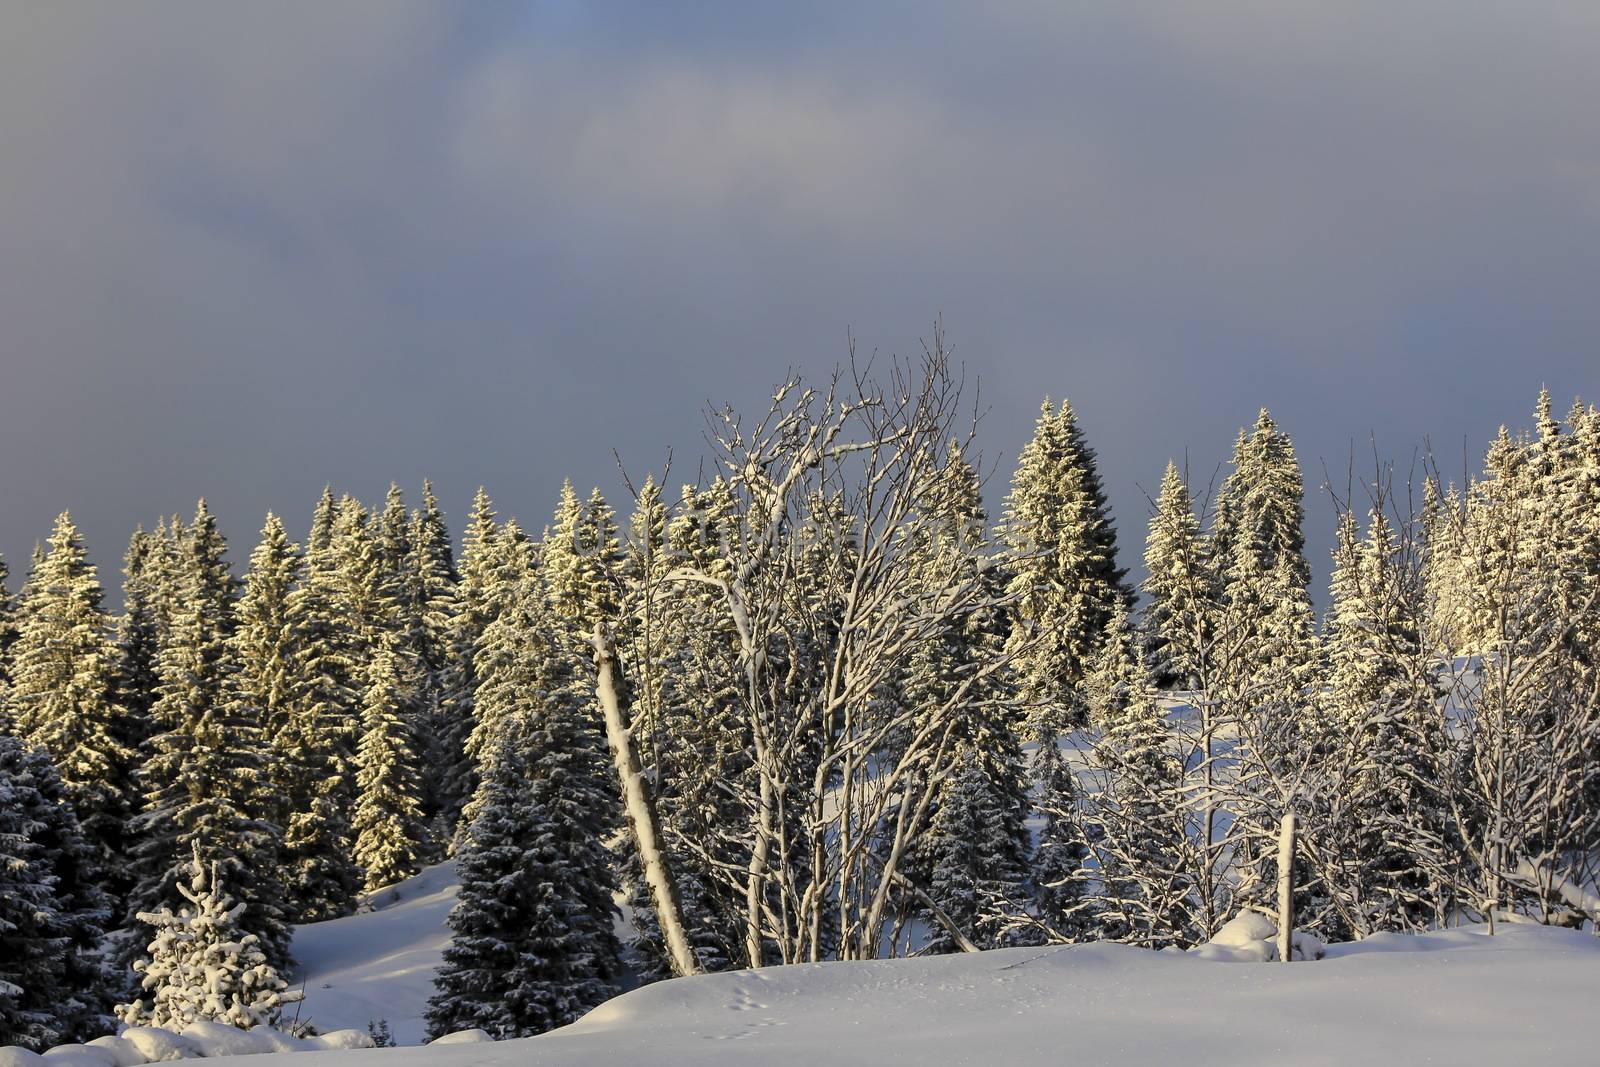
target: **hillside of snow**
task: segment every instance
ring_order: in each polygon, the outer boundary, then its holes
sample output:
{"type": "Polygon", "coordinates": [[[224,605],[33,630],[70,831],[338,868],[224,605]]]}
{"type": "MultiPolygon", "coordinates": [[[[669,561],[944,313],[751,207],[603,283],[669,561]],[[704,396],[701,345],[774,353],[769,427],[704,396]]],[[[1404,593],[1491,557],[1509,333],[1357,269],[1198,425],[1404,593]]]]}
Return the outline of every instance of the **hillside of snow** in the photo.
{"type": "Polygon", "coordinates": [[[420,1044],[426,1035],[423,1014],[432,991],[432,980],[450,936],[445,921],[459,889],[454,863],[443,863],[391,888],[378,891],[366,899],[370,910],[349,917],[296,927],[291,949],[299,964],[294,982],[304,985],[305,997],[297,1016],[323,1032],[351,1028],[365,1030],[369,1022],[386,1018],[399,1045],[420,1044]]]}
{"type": "MultiPolygon", "coordinates": [[[[1600,979],[1600,940],[1589,934],[1537,926],[1510,926],[1490,937],[1478,928],[1330,946],[1327,960],[1289,964],[1218,963],[1180,952],[1158,953],[1111,944],[1009,950],[979,954],[741,971],[660,983],[621,995],[572,1026],[535,1038],[500,1043],[401,1048],[378,1053],[298,1052],[286,1067],[344,1067],[357,1061],[385,1067],[489,1067],[493,1065],[716,1064],[1021,1064],[1174,1062],[1184,1064],[1410,1062],[1477,1063],[1594,1062],[1595,1050],[1590,1019],[1600,979]]],[[[386,1017],[403,1047],[422,1041],[431,977],[447,938],[445,919],[456,892],[453,868],[446,863],[375,896],[372,912],[298,928],[295,945],[307,989],[301,1014],[325,1030],[366,1027],[368,1020],[386,1017]]]]}

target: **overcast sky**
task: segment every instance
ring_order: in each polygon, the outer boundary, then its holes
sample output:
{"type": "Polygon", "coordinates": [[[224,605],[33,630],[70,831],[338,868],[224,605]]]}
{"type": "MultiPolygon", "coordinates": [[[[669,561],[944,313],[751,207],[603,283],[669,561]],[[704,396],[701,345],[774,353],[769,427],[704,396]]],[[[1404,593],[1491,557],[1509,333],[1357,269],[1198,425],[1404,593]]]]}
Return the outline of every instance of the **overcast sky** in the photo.
{"type": "MultiPolygon", "coordinates": [[[[981,442],[1004,479],[1045,394],[1070,397],[1102,461],[1130,564],[1142,545],[1146,500],[1170,455],[1207,477],[1263,404],[1295,438],[1311,489],[1376,443],[1405,464],[1425,436],[1459,468],[1463,442],[1476,459],[1498,424],[1526,425],[1537,388],[1600,400],[1600,4],[1327,2],[907,4],[242,3],[7,3],[0,20],[0,550],[18,573],[59,510],[72,509],[105,576],[113,578],[130,529],[208,497],[242,562],[269,508],[302,532],[323,483],[376,500],[394,478],[411,493],[431,476],[457,532],[478,483],[529,528],[545,524],[563,477],[617,492],[612,447],[641,472],[674,447],[679,471],[692,469],[706,399],[758,407],[790,365],[824,376],[854,332],[862,348],[912,353],[937,313],[990,408],[981,442]]],[[[1322,583],[1331,512],[1314,501],[1309,534],[1322,583]]]]}

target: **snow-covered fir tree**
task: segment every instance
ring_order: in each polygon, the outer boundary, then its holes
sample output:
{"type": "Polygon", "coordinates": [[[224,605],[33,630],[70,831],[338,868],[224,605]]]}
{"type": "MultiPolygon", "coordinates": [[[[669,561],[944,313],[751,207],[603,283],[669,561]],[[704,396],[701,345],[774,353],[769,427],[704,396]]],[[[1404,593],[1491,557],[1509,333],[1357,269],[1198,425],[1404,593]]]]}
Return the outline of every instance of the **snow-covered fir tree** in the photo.
{"type": "Polygon", "coordinates": [[[149,743],[155,733],[151,710],[157,697],[160,632],[166,621],[161,609],[163,599],[160,587],[169,546],[163,524],[155,534],[138,527],[132,535],[124,557],[123,578],[123,614],[117,619],[115,639],[117,662],[115,701],[124,713],[114,721],[121,727],[117,739],[134,753],[137,764],[149,755],[149,743]]]}
{"type": "Polygon", "coordinates": [[[250,559],[249,569],[238,605],[238,626],[230,641],[237,668],[231,680],[233,695],[252,709],[260,724],[261,738],[271,756],[267,767],[273,820],[281,827],[291,815],[287,803],[291,775],[287,773],[296,758],[293,725],[299,686],[297,633],[290,605],[294,589],[303,568],[297,545],[290,541],[280,519],[269,513],[250,559]]]}
{"type": "Polygon", "coordinates": [[[363,878],[352,857],[353,837],[349,819],[355,793],[355,749],[359,723],[361,647],[345,598],[346,585],[335,535],[338,504],[326,488],[313,514],[302,580],[288,601],[296,654],[293,714],[279,741],[278,769],[288,813],[281,846],[288,915],[296,922],[316,921],[350,913],[363,878]]]}
{"type": "Polygon", "coordinates": [[[45,555],[29,580],[29,592],[12,653],[11,676],[7,706],[13,727],[26,741],[47,750],[66,784],[76,813],[103,869],[123,864],[133,790],[130,778],[134,753],[121,742],[117,722],[123,712],[116,704],[117,658],[102,604],[103,590],[70,515],[64,512],[58,517],[45,555]]]}
{"type": "Polygon", "coordinates": [[[1443,900],[1429,874],[1446,821],[1438,791],[1442,773],[1438,760],[1446,744],[1444,717],[1437,712],[1436,669],[1423,645],[1421,569],[1409,535],[1397,536],[1381,503],[1370,514],[1366,538],[1361,539],[1353,512],[1347,508],[1340,518],[1331,579],[1331,604],[1325,628],[1327,671],[1318,755],[1327,764],[1332,786],[1314,798],[1323,810],[1312,812],[1307,825],[1326,868],[1322,878],[1335,915],[1325,929],[1336,923],[1358,937],[1393,928],[1419,928],[1444,920],[1438,909],[1443,900]]]}
{"type": "Polygon", "coordinates": [[[1147,599],[1143,617],[1143,636],[1146,661],[1158,686],[1192,689],[1200,686],[1208,643],[1206,625],[1220,594],[1214,570],[1209,566],[1200,524],[1187,483],[1174,462],[1168,462],[1150,521],[1144,556],[1146,576],[1142,587],[1147,599]]]}
{"type": "Polygon", "coordinates": [[[1084,720],[1082,684],[1093,664],[1098,640],[1115,604],[1127,602],[1129,595],[1116,559],[1116,538],[1094,451],[1086,443],[1073,409],[1065,400],[1055,409],[1046,399],[1032,437],[1019,456],[1000,527],[1007,550],[1014,620],[1010,641],[1023,698],[1036,714],[1063,726],[1084,720]]]}
{"type": "MultiPolygon", "coordinates": [[[[541,580],[532,571],[532,551],[514,520],[508,520],[490,550],[491,554],[474,576],[474,598],[480,597],[484,623],[471,654],[474,679],[472,728],[462,747],[480,777],[499,746],[498,739],[503,727],[525,707],[530,695],[523,689],[539,679],[553,643],[565,632],[550,612],[541,580]]],[[[470,819],[471,803],[463,813],[470,819]]]]}
{"type": "Polygon", "coordinates": [[[8,585],[9,569],[3,557],[0,557],[0,718],[5,715],[6,695],[10,674],[11,650],[16,638],[16,604],[8,585]]]}
{"type": "Polygon", "coordinates": [[[431,483],[424,481],[421,506],[412,513],[410,534],[411,556],[407,564],[406,605],[414,627],[413,641],[421,661],[421,687],[417,695],[418,741],[423,766],[424,812],[434,825],[430,834],[434,849],[449,841],[450,831],[446,823],[448,773],[463,758],[459,748],[452,749],[449,729],[450,625],[456,610],[456,586],[458,581],[451,538],[431,483]]]}
{"type": "Polygon", "coordinates": [[[494,506],[485,488],[478,487],[465,529],[452,613],[446,630],[447,666],[440,679],[440,726],[437,745],[451,763],[442,769],[435,785],[442,823],[455,831],[465,805],[474,793],[478,779],[475,759],[466,750],[476,719],[474,697],[477,686],[474,657],[484,629],[497,613],[504,583],[502,537],[494,506]]]}
{"type": "Polygon", "coordinates": [[[283,1006],[300,999],[268,961],[256,935],[244,931],[240,921],[247,905],[234,902],[221,885],[216,864],[204,862],[197,842],[177,889],[186,904],[177,911],[165,907],[138,917],[155,932],[145,957],[135,964],[144,996],[118,1007],[118,1015],[130,1026],[158,1026],[178,1032],[198,1020],[211,1020],[246,1029],[278,1022],[283,1006]]]}
{"type": "MultiPolygon", "coordinates": [[[[953,757],[947,766],[927,768],[939,778],[932,794],[934,815],[927,839],[916,845],[915,865],[930,881],[930,896],[979,946],[996,947],[1029,936],[1017,925],[1027,909],[1030,842],[1025,823],[1030,809],[1029,790],[1017,728],[1021,720],[1016,692],[1003,665],[1007,623],[1000,606],[1003,577],[989,564],[985,514],[977,472],[953,443],[923,505],[934,521],[918,529],[904,551],[916,560],[930,597],[955,574],[988,591],[971,614],[949,618],[907,653],[899,699],[919,713],[910,726],[913,732],[942,718],[953,724],[953,757]],[[965,833],[976,826],[977,839],[965,840],[965,833]]],[[[934,943],[946,951],[955,946],[946,933],[934,943]]]]}
{"type": "Polygon", "coordinates": [[[266,815],[269,792],[263,761],[264,746],[259,708],[237,689],[239,663],[233,639],[237,623],[236,583],[225,558],[226,545],[203,501],[180,545],[176,603],[159,651],[159,694],[153,713],[162,731],[151,741],[151,754],[139,772],[145,788],[145,807],[135,824],[141,835],[135,854],[136,885],[131,899],[138,912],[152,913],[178,905],[195,849],[207,865],[215,867],[227,891],[240,902],[243,928],[259,936],[273,960],[287,959],[288,931],[284,921],[277,855],[278,829],[266,815]]]}
{"type": "MultiPolygon", "coordinates": [[[[939,807],[922,849],[930,861],[928,895],[944,915],[982,949],[1022,943],[1019,922],[1025,916],[1028,893],[1028,864],[1025,843],[1019,843],[1015,829],[1018,819],[1010,797],[998,793],[979,753],[972,744],[962,744],[950,775],[939,791],[939,807]]],[[[933,920],[928,948],[934,952],[955,951],[955,943],[939,921],[933,920]]]]}
{"type": "Polygon", "coordinates": [[[449,920],[452,933],[428,1011],[430,1032],[435,1035],[478,1026],[499,1037],[527,1036],[570,1022],[613,994],[618,968],[618,946],[611,928],[611,881],[606,850],[595,830],[592,813],[600,770],[596,753],[585,747],[577,679],[557,661],[544,665],[542,684],[526,689],[522,711],[500,723],[458,856],[463,888],[449,920]]]}
{"type": "MultiPolygon", "coordinates": [[[[738,900],[744,888],[729,873],[747,865],[746,817],[737,789],[751,786],[752,768],[747,738],[735,711],[738,701],[736,637],[714,589],[703,584],[666,581],[662,576],[674,566],[691,566],[722,574],[718,550],[732,512],[726,481],[715,480],[707,489],[682,486],[680,501],[670,516],[656,505],[652,485],[640,494],[640,507],[631,526],[620,642],[627,643],[634,676],[634,729],[642,763],[655,788],[653,797],[687,935],[702,969],[724,969],[743,952],[738,900]]],[[[635,948],[646,962],[646,977],[667,977],[672,973],[652,897],[633,852],[622,857],[637,938],[635,948]]]]}
{"type": "Polygon", "coordinates": [[[363,732],[357,753],[358,795],[352,822],[354,833],[354,857],[365,873],[365,885],[368,890],[392,884],[417,873],[420,868],[423,817],[420,774],[412,728],[405,714],[405,689],[398,678],[394,653],[381,649],[375,652],[366,672],[369,680],[363,703],[363,732]]]}
{"type": "Polygon", "coordinates": [[[106,876],[71,807],[69,792],[44,750],[0,732],[0,1043],[41,1050],[62,1042],[89,1040],[115,1027],[109,1014],[112,980],[101,953],[104,930],[111,916],[111,902],[100,887],[106,876]]]}
{"type": "Polygon", "coordinates": [[[622,561],[614,513],[596,488],[585,503],[580,503],[570,481],[564,482],[552,526],[546,530],[540,564],[557,611],[577,630],[587,632],[595,619],[614,619],[618,610],[615,579],[622,561]]]}

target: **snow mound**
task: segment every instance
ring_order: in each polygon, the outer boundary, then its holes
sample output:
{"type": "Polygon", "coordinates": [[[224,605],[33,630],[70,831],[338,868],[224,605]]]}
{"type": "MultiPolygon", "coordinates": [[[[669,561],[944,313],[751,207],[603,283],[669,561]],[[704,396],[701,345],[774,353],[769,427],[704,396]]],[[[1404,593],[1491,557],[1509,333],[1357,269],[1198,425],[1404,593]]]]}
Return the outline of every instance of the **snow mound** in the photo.
{"type": "Polygon", "coordinates": [[[148,1063],[163,1062],[181,1059],[199,1057],[199,1048],[186,1038],[161,1028],[151,1027],[131,1027],[124,1030],[120,1036],[133,1045],[148,1063]]]}
{"type": "Polygon", "coordinates": [[[374,1039],[366,1030],[343,1029],[307,1038],[304,1042],[308,1048],[330,1050],[369,1049],[375,1047],[374,1039]]]}
{"type": "Polygon", "coordinates": [[[442,1036],[429,1043],[434,1045],[463,1044],[485,1042],[495,1040],[488,1032],[480,1028],[474,1028],[453,1032],[442,1036]]]}
{"type": "Polygon", "coordinates": [[[1208,943],[1214,945],[1241,948],[1256,942],[1267,941],[1276,937],[1277,927],[1273,920],[1261,912],[1246,909],[1241,911],[1226,923],[1208,943]]]}
{"type": "MultiPolygon", "coordinates": [[[[1215,962],[1272,962],[1278,960],[1277,929],[1274,919],[1261,912],[1246,908],[1224,925],[1210,941],[1189,951],[1198,958],[1215,962]]],[[[1292,936],[1292,960],[1312,961],[1324,959],[1327,945],[1314,933],[1296,929],[1292,936]]]]}
{"type": "Polygon", "coordinates": [[[277,1051],[273,1043],[261,1029],[245,1030],[226,1024],[209,1020],[195,1020],[182,1031],[182,1035],[195,1045],[205,1057],[258,1054],[277,1051]]]}
{"type": "Polygon", "coordinates": [[[113,1059],[108,1052],[82,1044],[70,1044],[53,1047],[44,1054],[44,1064],[48,1067],[114,1067],[113,1059]]]}
{"type": "Polygon", "coordinates": [[[114,1067],[137,1067],[148,1062],[133,1043],[124,1038],[112,1036],[102,1036],[87,1043],[93,1047],[103,1049],[111,1055],[114,1067]]]}

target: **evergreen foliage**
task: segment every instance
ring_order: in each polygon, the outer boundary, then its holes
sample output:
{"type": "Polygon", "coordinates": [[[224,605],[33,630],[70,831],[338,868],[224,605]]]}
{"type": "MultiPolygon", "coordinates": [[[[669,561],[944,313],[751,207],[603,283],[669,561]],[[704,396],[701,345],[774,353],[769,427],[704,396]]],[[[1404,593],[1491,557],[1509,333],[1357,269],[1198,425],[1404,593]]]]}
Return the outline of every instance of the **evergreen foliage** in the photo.
{"type": "MultiPolygon", "coordinates": [[[[470,808],[468,835],[460,850],[461,896],[449,919],[453,934],[428,1012],[433,1034],[479,1026],[500,1037],[525,1036],[568,1023],[611,995],[618,968],[618,948],[612,929],[612,881],[606,849],[595,832],[595,811],[604,809],[603,760],[582,720],[588,704],[570,652],[551,642],[549,626],[538,627],[538,612],[524,606],[518,613],[532,628],[516,654],[497,660],[480,692],[482,709],[498,712],[497,701],[520,693],[520,705],[506,716],[487,719],[497,724],[492,751],[486,753],[482,784],[470,808]],[[503,683],[516,675],[529,683],[514,689],[503,683]]],[[[527,582],[520,600],[531,600],[538,588],[527,582]]]]}
{"type": "Polygon", "coordinates": [[[255,934],[242,932],[239,921],[246,904],[234,902],[220,886],[216,863],[206,866],[197,843],[177,890],[187,904],[175,913],[169,907],[139,915],[140,920],[155,931],[146,956],[135,964],[145,996],[118,1007],[118,1014],[129,1026],[155,1026],[181,1033],[190,1023],[210,1019],[244,1029],[277,1023],[283,1006],[299,999],[268,960],[255,934]]]}
{"type": "Polygon", "coordinates": [[[395,669],[395,655],[386,651],[376,652],[368,672],[370,680],[363,704],[363,732],[357,755],[359,793],[353,819],[355,860],[364,871],[367,890],[389,885],[415,874],[419,870],[423,823],[420,775],[411,727],[404,713],[404,690],[395,669]]]}
{"type": "Polygon", "coordinates": [[[319,921],[352,912],[362,876],[352,857],[353,837],[350,821],[355,789],[355,748],[358,729],[362,651],[352,612],[346,600],[347,585],[335,533],[338,506],[327,488],[314,513],[302,580],[291,594],[287,610],[293,626],[295,691],[292,715],[279,739],[279,772],[289,813],[281,842],[288,914],[297,922],[319,921]]]}
{"type": "Polygon", "coordinates": [[[44,751],[0,732],[0,1045],[16,1044],[39,1051],[62,1042],[84,1041],[109,1031],[115,1024],[109,1015],[111,978],[99,953],[104,929],[111,914],[111,902],[100,887],[106,875],[72,811],[69,792],[44,751]]]}
{"type": "Polygon", "coordinates": [[[144,810],[135,822],[141,836],[135,851],[136,884],[132,896],[135,913],[156,913],[181,901],[193,854],[217,871],[223,887],[240,902],[242,927],[258,936],[273,960],[286,961],[288,940],[277,857],[278,830],[264,810],[270,796],[264,766],[260,709],[239,690],[236,584],[224,556],[226,546],[204,501],[178,545],[177,591],[170,623],[162,636],[158,657],[159,694],[151,713],[161,728],[139,773],[146,789],[144,810]]]}
{"type": "Polygon", "coordinates": [[[103,871],[119,867],[124,853],[132,790],[130,778],[134,754],[120,739],[118,725],[123,710],[116,705],[117,658],[102,605],[103,591],[70,514],[59,515],[45,555],[30,578],[28,595],[12,651],[11,676],[7,706],[12,726],[26,741],[47,751],[68,788],[71,802],[103,871]]]}
{"type": "Polygon", "coordinates": [[[1032,437],[1020,455],[1000,527],[1012,576],[1008,591],[1015,602],[1010,644],[1022,697],[1036,715],[1061,727],[1084,721],[1082,684],[1093,664],[1098,640],[1116,604],[1127,602],[1130,596],[1116,558],[1116,538],[1094,451],[1086,443],[1073,409],[1065,400],[1054,410],[1046,399],[1032,437]]]}

